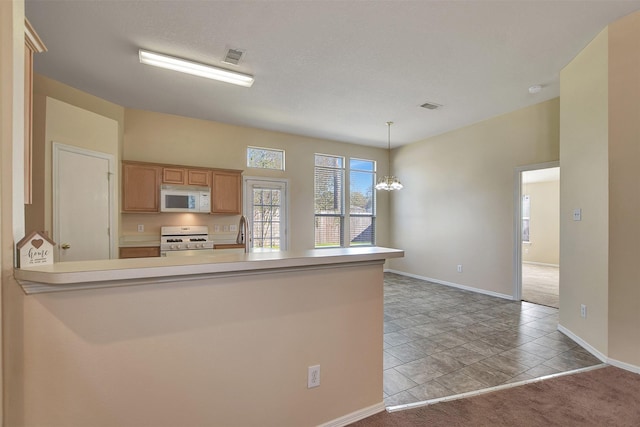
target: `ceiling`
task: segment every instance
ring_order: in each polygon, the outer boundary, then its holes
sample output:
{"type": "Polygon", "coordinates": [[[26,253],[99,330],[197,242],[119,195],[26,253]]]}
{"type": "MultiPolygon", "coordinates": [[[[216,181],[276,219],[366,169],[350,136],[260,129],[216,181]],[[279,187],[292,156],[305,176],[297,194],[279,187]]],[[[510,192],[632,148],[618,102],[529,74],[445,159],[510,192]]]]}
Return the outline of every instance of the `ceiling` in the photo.
{"type": "Polygon", "coordinates": [[[100,1],[26,0],[26,14],[49,50],[35,57],[36,72],[122,106],[351,143],[387,147],[387,121],[395,121],[391,131],[391,147],[413,142],[559,96],[559,71],[609,23],[640,8],[640,0],[494,1],[332,1],[316,0],[274,1],[104,0],[100,1]],[[256,76],[250,89],[139,64],[139,48],[233,69],[256,76]],[[247,52],[236,67],[221,63],[229,47],[247,52]],[[419,106],[429,101],[444,106],[432,111],[419,106]],[[542,85],[541,93],[529,94],[529,86],[542,85]]]}

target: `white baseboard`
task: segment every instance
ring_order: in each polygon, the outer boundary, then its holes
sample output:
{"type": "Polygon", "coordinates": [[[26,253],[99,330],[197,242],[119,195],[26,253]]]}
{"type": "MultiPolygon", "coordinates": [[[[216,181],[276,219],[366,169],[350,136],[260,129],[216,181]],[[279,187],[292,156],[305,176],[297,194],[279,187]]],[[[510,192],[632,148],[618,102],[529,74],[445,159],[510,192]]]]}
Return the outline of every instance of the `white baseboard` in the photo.
{"type": "Polygon", "coordinates": [[[383,271],[401,275],[431,282],[460,289],[474,292],[486,295],[510,300],[514,300],[513,296],[468,286],[436,279],[413,274],[391,269],[386,269],[383,271]]]}
{"type": "Polygon", "coordinates": [[[566,335],[594,356],[603,362],[607,364],[607,356],[588,343],[568,329],[560,324],[559,323],[557,329],[561,332],[566,335]]]}
{"type": "Polygon", "coordinates": [[[531,261],[523,261],[523,264],[528,264],[553,267],[559,268],[559,264],[544,263],[531,261]]]}
{"type": "Polygon", "coordinates": [[[385,410],[386,408],[383,401],[371,406],[354,412],[320,425],[317,427],[342,427],[376,414],[385,410]]]}
{"type": "Polygon", "coordinates": [[[599,351],[565,327],[559,324],[557,329],[569,337],[588,351],[593,355],[605,363],[628,371],[640,374],[640,366],[634,365],[611,358],[599,351]]]}
{"type": "Polygon", "coordinates": [[[616,360],[617,359],[608,358],[607,363],[613,366],[632,372],[639,374],[640,374],[640,366],[637,366],[623,362],[616,360]]]}

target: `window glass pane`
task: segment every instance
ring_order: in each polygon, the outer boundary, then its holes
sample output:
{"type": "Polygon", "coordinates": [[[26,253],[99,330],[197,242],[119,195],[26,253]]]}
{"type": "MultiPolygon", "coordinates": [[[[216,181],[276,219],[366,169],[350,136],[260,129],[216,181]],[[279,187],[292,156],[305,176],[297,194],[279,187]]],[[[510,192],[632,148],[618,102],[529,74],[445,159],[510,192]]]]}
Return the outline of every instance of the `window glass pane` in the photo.
{"type": "Polygon", "coordinates": [[[374,194],[375,196],[374,185],[375,175],[369,172],[350,171],[350,214],[361,214],[365,213],[370,214],[374,214],[374,194]]]}
{"type": "Polygon", "coordinates": [[[316,154],[315,157],[315,166],[321,166],[333,168],[337,168],[341,169],[345,167],[343,166],[344,162],[344,157],[326,155],[316,154]]]}
{"type": "Polygon", "coordinates": [[[375,218],[368,216],[356,216],[352,215],[350,218],[350,245],[353,246],[364,245],[369,246],[374,244],[375,240],[375,218]]]}
{"type": "Polygon", "coordinates": [[[375,161],[359,159],[350,159],[350,170],[358,170],[362,171],[375,172],[375,161]]]}
{"type": "Polygon", "coordinates": [[[284,170],[284,150],[271,149],[256,147],[247,147],[247,166],[253,168],[284,170]]]}
{"type": "Polygon", "coordinates": [[[343,218],[336,216],[316,216],[315,221],[315,247],[338,247],[342,246],[342,226],[343,218]]]}
{"type": "Polygon", "coordinates": [[[343,182],[344,172],[339,169],[332,169],[316,167],[315,172],[315,213],[322,213],[341,214],[344,212],[343,207],[343,182]]]}

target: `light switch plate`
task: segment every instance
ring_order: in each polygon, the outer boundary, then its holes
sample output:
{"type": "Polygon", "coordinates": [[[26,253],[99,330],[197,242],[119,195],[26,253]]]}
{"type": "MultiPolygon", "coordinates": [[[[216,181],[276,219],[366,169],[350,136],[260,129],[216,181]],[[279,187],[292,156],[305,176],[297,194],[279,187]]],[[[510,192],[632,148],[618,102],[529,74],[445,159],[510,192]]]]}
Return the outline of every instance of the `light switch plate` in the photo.
{"type": "Polygon", "coordinates": [[[581,221],[581,209],[579,208],[573,210],[573,220],[576,221],[581,221]]]}

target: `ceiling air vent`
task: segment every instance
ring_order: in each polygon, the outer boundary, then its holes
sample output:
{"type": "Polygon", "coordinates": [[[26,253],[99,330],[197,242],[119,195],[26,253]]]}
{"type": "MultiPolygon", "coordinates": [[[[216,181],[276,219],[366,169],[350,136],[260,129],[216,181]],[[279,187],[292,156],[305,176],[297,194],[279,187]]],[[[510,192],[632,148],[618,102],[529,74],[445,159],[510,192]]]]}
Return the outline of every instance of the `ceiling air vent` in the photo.
{"type": "Polygon", "coordinates": [[[420,106],[425,109],[434,110],[439,108],[443,106],[438,104],[428,102],[423,104],[420,106]]]}
{"type": "Polygon", "coordinates": [[[241,59],[244,54],[244,51],[242,50],[230,48],[231,49],[228,49],[227,53],[223,61],[225,63],[233,65],[238,65],[241,59]]]}

